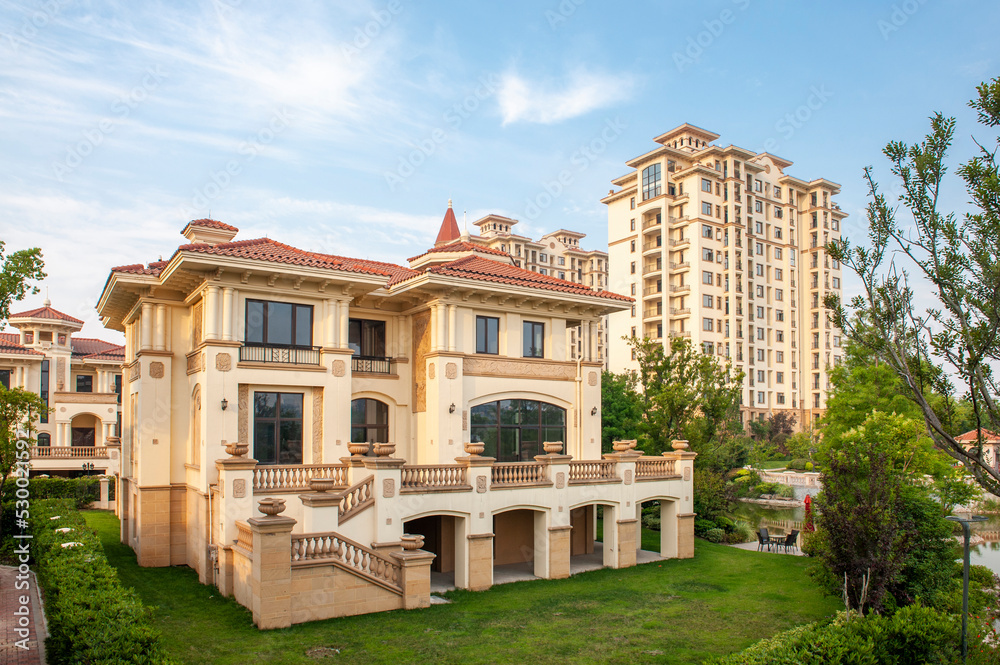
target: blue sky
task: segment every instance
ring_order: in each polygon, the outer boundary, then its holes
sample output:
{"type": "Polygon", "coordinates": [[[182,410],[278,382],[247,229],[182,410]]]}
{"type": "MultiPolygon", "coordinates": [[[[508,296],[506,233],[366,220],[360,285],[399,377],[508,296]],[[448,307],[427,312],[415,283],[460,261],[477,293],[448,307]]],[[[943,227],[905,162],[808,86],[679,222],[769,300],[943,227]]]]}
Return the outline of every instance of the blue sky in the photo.
{"type": "MultiPolygon", "coordinates": [[[[848,236],[864,237],[862,168],[873,163],[885,174],[880,150],[889,139],[920,140],[935,109],[959,118],[955,158],[972,154],[972,134],[988,138],[966,105],[978,83],[998,74],[1000,3],[950,0],[852,1],[815,3],[746,1],[606,3],[583,0],[490,3],[359,0],[320,3],[219,0],[168,2],[0,2],[0,236],[11,249],[40,245],[46,257],[52,305],[87,321],[85,334],[116,339],[101,328],[93,308],[111,266],[170,256],[188,219],[209,216],[240,227],[243,239],[265,235],[310,250],[401,262],[431,244],[449,198],[473,220],[490,211],[518,218],[520,232],[534,236],[562,227],[587,232],[587,248],[607,245],[606,210],[599,200],[629,159],[654,147],[651,138],[686,121],[721,134],[720,143],[773,152],[795,163],[787,172],[804,179],[824,177],[840,183],[848,236]],[[550,185],[564,169],[572,181],[559,192],[550,185]]],[[[965,194],[953,188],[948,201],[961,208],[965,194]]],[[[40,305],[42,294],[22,306],[40,305]]]]}

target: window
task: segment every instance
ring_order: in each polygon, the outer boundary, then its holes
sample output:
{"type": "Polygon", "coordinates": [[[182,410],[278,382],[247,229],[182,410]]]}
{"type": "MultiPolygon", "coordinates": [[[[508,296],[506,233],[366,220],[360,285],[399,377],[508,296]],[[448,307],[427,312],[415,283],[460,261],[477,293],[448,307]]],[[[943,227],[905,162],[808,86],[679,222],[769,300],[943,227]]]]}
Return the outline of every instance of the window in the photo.
{"type": "Polygon", "coordinates": [[[703,284],[711,285],[713,282],[713,273],[709,271],[703,271],[703,284]]]}
{"type": "Polygon", "coordinates": [[[58,342],[58,345],[62,346],[66,346],[66,342],[67,338],[66,334],[58,334],[57,338],[58,342]]]}
{"type": "Polygon", "coordinates": [[[540,253],[539,257],[539,261],[542,263],[547,263],[548,261],[548,257],[546,253],[540,253]]]}
{"type": "Polygon", "coordinates": [[[635,296],[636,294],[637,288],[635,283],[632,283],[631,286],[631,295],[635,296]]]}
{"type": "Polygon", "coordinates": [[[498,354],[499,317],[476,316],[476,353],[498,354]]]}
{"type": "Polygon", "coordinates": [[[636,262],[632,261],[630,265],[630,271],[632,275],[636,274],[636,262]]]}
{"type": "Polygon", "coordinates": [[[703,248],[703,260],[711,262],[714,260],[714,253],[712,249],[708,248],[703,248]]]}
{"type": "Polygon", "coordinates": [[[756,273],[757,276],[761,276],[761,278],[764,274],[764,265],[760,263],[757,263],[755,267],[756,273]]]}
{"type": "MultiPolygon", "coordinates": [[[[385,443],[389,441],[388,405],[377,400],[364,398],[352,400],[351,405],[351,443],[358,443],[366,442],[371,443],[385,443]]],[[[374,455],[373,451],[369,449],[368,455],[374,455]]]]}
{"type": "Polygon", "coordinates": [[[523,324],[523,357],[535,357],[539,358],[544,357],[544,323],[525,321],[523,324]]]}
{"type": "MultiPolygon", "coordinates": [[[[630,209],[635,209],[636,205],[636,201],[635,197],[631,197],[630,202],[630,209]]],[[[634,227],[633,225],[633,229],[634,231],[634,227]]]]}
{"type": "Polygon", "coordinates": [[[713,308],[713,296],[705,294],[707,295],[703,295],[703,306],[707,308],[713,308]]]}
{"type": "MultiPolygon", "coordinates": [[[[774,215],[776,219],[781,219],[783,216],[782,208],[778,207],[774,207],[774,215]]],[[[780,238],[780,229],[776,237],[780,238]]]]}
{"type": "Polygon", "coordinates": [[[564,280],[565,280],[565,272],[560,271],[558,277],[559,275],[559,279],[564,280]]]}
{"type": "Polygon", "coordinates": [[[782,229],[776,227],[774,230],[774,235],[775,239],[779,239],[779,241],[782,237],[782,229]]]}
{"type": "Polygon", "coordinates": [[[94,427],[72,427],[71,432],[72,440],[71,445],[74,447],[93,447],[97,444],[95,443],[96,433],[94,427]]]}
{"type": "Polygon", "coordinates": [[[775,300],[781,302],[779,301],[783,301],[783,289],[775,289],[775,300]]]}
{"type": "MultiPolygon", "coordinates": [[[[630,230],[635,232],[636,228],[636,222],[635,218],[632,218],[630,222],[630,230]]],[[[633,197],[633,201],[634,203],[634,199],[633,197]]]]}
{"type": "Polygon", "coordinates": [[[755,180],[754,183],[754,187],[755,191],[760,192],[762,191],[762,182],[759,180],[755,180]]]}
{"type": "Polygon", "coordinates": [[[841,345],[841,340],[840,336],[835,335],[833,338],[833,343],[834,347],[840,347],[841,345]]]}
{"type": "Polygon", "coordinates": [[[758,326],[757,329],[757,339],[760,340],[764,340],[764,338],[765,332],[763,327],[758,326]]]}
{"type": "Polygon", "coordinates": [[[784,340],[784,332],[780,330],[779,330],[777,331],[776,332],[776,342],[783,342],[784,340]]]}
{"type": "Polygon", "coordinates": [[[780,363],[784,361],[783,355],[783,351],[777,351],[775,352],[776,362],[780,363]]]}
{"type": "Polygon", "coordinates": [[[840,287],[840,278],[836,277],[833,277],[831,281],[832,283],[832,288],[835,289],[839,289],[840,287]]]}
{"type": "Polygon", "coordinates": [[[703,178],[701,181],[701,188],[703,192],[712,193],[712,185],[710,180],[703,178]]]}
{"type": "Polygon", "coordinates": [[[10,389],[10,382],[11,370],[0,370],[0,384],[6,389],[10,389]]]}
{"type": "MultiPolygon", "coordinates": [[[[764,212],[763,211],[763,205],[762,201],[758,200],[755,203],[755,212],[760,213],[764,212]]],[[[758,222],[758,225],[760,225],[760,222],[758,222]]]]}
{"type": "Polygon", "coordinates": [[[81,393],[88,393],[93,392],[93,376],[87,375],[78,375],[76,378],[76,392],[81,393]]]}
{"type": "Polygon", "coordinates": [[[51,445],[51,438],[50,434],[44,432],[37,435],[36,445],[40,447],[47,447],[51,445]]]}
{"type": "Polygon", "coordinates": [[[763,255],[764,253],[763,244],[759,242],[758,241],[755,245],[755,253],[758,255],[763,255]]]}
{"type": "Polygon", "coordinates": [[[773,194],[776,199],[780,199],[781,197],[782,192],[781,187],[777,186],[776,185],[773,189],[773,194]]]}
{"type": "Polygon", "coordinates": [[[765,374],[763,370],[758,370],[757,373],[757,380],[758,382],[763,384],[765,380],[765,374]]]}
{"type": "Polygon", "coordinates": [[[560,256],[559,258],[558,256],[558,265],[563,266],[565,266],[565,258],[560,256]]]}
{"type": "Polygon", "coordinates": [[[774,272],[775,278],[777,280],[781,280],[783,277],[783,270],[779,268],[776,268],[774,272]]]}
{"type": "Polygon", "coordinates": [[[49,402],[49,360],[46,359],[41,362],[40,375],[40,386],[39,395],[47,408],[40,413],[39,420],[40,423],[47,423],[49,418],[48,406],[49,402]]]}
{"type": "Polygon", "coordinates": [[[778,247],[774,248],[774,256],[775,260],[779,260],[782,259],[782,249],[778,247]]]}
{"type": "Polygon", "coordinates": [[[385,322],[371,320],[349,319],[349,334],[348,345],[355,353],[355,357],[380,358],[385,357],[385,322]]]}
{"type": "MultiPolygon", "coordinates": [[[[642,197],[644,201],[657,196],[661,195],[661,168],[659,164],[653,164],[642,171],[642,197]]],[[[634,197],[633,199],[633,208],[634,206],[634,197]]]]}
{"type": "Polygon", "coordinates": [[[253,396],[254,422],[253,439],[254,443],[253,456],[260,464],[301,464],[303,449],[303,393],[292,393],[255,392],[253,396]]]}
{"type": "Polygon", "coordinates": [[[711,318],[703,318],[703,331],[714,331],[714,320],[711,318]]]}
{"type": "Polygon", "coordinates": [[[636,249],[636,242],[634,239],[630,241],[630,247],[631,253],[635,253],[636,249]]]}
{"type": "Polygon", "coordinates": [[[839,222],[836,218],[831,222],[832,230],[837,231],[839,231],[839,222]]]}
{"type": "Polygon", "coordinates": [[[756,311],[757,318],[760,320],[764,320],[764,307],[762,306],[757,306],[756,311]]]}
{"type": "Polygon", "coordinates": [[[709,225],[702,225],[702,238],[712,239],[712,227],[709,225]]]}
{"type": "Polygon", "coordinates": [[[246,304],[245,327],[245,341],[246,345],[271,346],[285,346],[308,347],[312,346],[312,320],[313,310],[311,306],[280,302],[253,300],[247,299],[246,304]]]}
{"type": "Polygon", "coordinates": [[[543,452],[542,443],[546,441],[566,441],[566,411],[556,405],[530,400],[502,400],[471,407],[471,441],[485,443],[484,455],[496,458],[499,462],[530,461],[543,452]]]}
{"type": "Polygon", "coordinates": [[[712,205],[708,202],[702,202],[702,208],[701,212],[705,215],[710,216],[712,215],[712,205]]]}
{"type": "Polygon", "coordinates": [[[785,397],[784,393],[778,393],[776,396],[776,402],[779,404],[785,404],[785,397]]]}
{"type": "Polygon", "coordinates": [[[757,394],[757,400],[759,404],[764,404],[765,402],[765,395],[764,391],[758,391],[757,394]]]}
{"type": "Polygon", "coordinates": [[[756,293],[757,297],[761,297],[762,299],[764,296],[764,287],[761,285],[757,285],[756,288],[756,293]]]}
{"type": "Polygon", "coordinates": [[[765,357],[765,353],[764,349],[758,349],[757,352],[757,360],[760,361],[764,361],[765,357]]]}

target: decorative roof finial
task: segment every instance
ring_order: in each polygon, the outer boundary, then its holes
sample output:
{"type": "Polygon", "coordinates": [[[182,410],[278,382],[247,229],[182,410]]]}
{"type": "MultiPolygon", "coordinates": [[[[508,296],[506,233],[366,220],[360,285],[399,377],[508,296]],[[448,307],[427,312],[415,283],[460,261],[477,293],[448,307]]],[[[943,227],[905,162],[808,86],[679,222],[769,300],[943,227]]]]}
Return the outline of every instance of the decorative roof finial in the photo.
{"type": "Polygon", "coordinates": [[[43,306],[47,307],[51,307],[51,302],[49,298],[49,288],[50,287],[46,286],[46,297],[43,303],[43,306]]]}
{"type": "Polygon", "coordinates": [[[450,198],[449,197],[448,203],[448,207],[449,209],[453,207],[452,203],[452,199],[450,198]]]}

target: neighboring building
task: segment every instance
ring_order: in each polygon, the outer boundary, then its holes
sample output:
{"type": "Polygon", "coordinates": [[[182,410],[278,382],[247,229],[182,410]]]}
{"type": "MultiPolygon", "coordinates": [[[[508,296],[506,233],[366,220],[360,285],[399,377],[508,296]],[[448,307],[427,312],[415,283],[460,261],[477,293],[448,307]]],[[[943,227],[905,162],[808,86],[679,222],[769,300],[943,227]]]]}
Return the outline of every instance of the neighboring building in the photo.
{"type": "Polygon", "coordinates": [[[32,473],[68,476],[111,473],[117,472],[117,451],[106,448],[109,437],[117,437],[120,421],[121,369],[125,347],[100,340],[73,336],[83,327],[83,321],[53,309],[47,299],[43,307],[11,315],[8,322],[18,333],[0,333],[0,384],[8,388],[18,387],[38,393],[51,408],[52,412],[42,415],[37,425],[37,444],[32,450],[32,473]]]}
{"type": "Polygon", "coordinates": [[[266,238],[236,240],[237,228],[212,220],[193,220],[182,231],[187,240],[168,260],[113,268],[97,306],[104,324],[126,334],[122,471],[117,493],[122,541],[133,547],[142,566],[189,565],[206,582],[253,610],[255,624],[265,629],[324,618],[428,604],[431,572],[461,588],[484,589],[492,585],[494,566],[513,565],[545,578],[566,577],[577,558],[591,556],[614,568],[635,564],[642,502],[660,502],[663,557],[693,556],[692,455],[682,448],[654,459],[626,450],[601,458],[601,367],[592,335],[583,339],[581,360],[572,361],[566,329],[596,330],[600,316],[630,307],[630,298],[518,267],[510,253],[462,240],[450,206],[434,247],[402,266],[304,251],[266,238]],[[596,506],[603,506],[604,543],[595,542],[596,506]],[[267,516],[280,512],[275,497],[287,502],[287,516],[267,516]],[[425,552],[405,533],[423,535],[425,552]]]}
{"type": "MultiPolygon", "coordinates": [[[[995,470],[1000,471],[1000,434],[982,428],[983,448],[983,460],[987,466],[991,467],[995,470]]],[[[954,438],[967,451],[975,447],[979,444],[979,437],[976,430],[972,430],[954,438]]]]}
{"type": "MultiPolygon", "coordinates": [[[[479,229],[479,235],[469,235],[467,241],[503,251],[512,255],[515,266],[600,290],[606,289],[608,284],[608,253],[601,250],[585,250],[580,247],[580,241],[587,236],[582,233],[561,229],[544,235],[536,241],[524,236],[517,235],[512,229],[519,221],[491,213],[472,223],[479,229]]],[[[601,317],[596,334],[596,357],[607,369],[607,317],[601,317]]],[[[569,338],[570,358],[575,360],[582,352],[582,339],[587,336],[576,327],[568,329],[569,338]]]]}
{"type": "Polygon", "coordinates": [[[809,427],[824,410],[829,368],[842,359],[842,333],[830,323],[823,299],[829,293],[841,293],[841,268],[823,249],[827,242],[838,239],[845,214],[833,200],[840,186],[825,179],[805,181],[784,173],[792,163],[770,154],[714,144],[717,134],[686,124],[655,138],[656,148],[627,162],[630,172],[612,182],[617,187],[601,200],[608,206],[611,288],[637,297],[633,308],[610,316],[610,367],[615,373],[637,367],[622,336],[634,335],[668,343],[671,336],[681,336],[744,371],[743,415],[756,419],[778,410],[792,410],[801,427],[809,427]]]}

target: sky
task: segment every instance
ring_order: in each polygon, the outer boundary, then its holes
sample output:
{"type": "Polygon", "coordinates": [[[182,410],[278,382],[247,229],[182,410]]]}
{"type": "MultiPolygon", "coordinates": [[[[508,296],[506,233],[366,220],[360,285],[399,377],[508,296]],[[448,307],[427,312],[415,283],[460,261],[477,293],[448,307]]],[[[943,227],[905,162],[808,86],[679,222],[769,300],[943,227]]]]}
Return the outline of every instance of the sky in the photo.
{"type": "MultiPolygon", "coordinates": [[[[593,0],[540,0],[496,3],[389,0],[330,2],[203,0],[196,2],[0,1],[0,236],[9,251],[40,246],[49,272],[41,293],[14,305],[13,312],[41,305],[47,291],[54,307],[86,321],[82,334],[121,342],[119,334],[103,329],[94,308],[112,266],[168,258],[183,240],[179,233],[189,219],[209,217],[240,227],[239,239],[266,236],[308,250],[402,263],[432,244],[449,199],[469,223],[492,211],[521,220],[517,232],[535,237],[562,227],[586,233],[584,248],[607,248],[607,210],[600,200],[631,159],[655,147],[652,138],[686,121],[722,135],[717,143],[774,153],[795,163],[785,172],[808,181],[821,177],[840,183],[845,236],[864,240],[865,165],[890,185],[881,150],[889,140],[918,141],[928,132],[928,116],[937,110],[958,119],[953,165],[974,154],[973,136],[990,140],[966,104],[980,83],[1000,74],[1000,3],[968,0],[797,2],[741,0],[604,3],[593,0]]],[[[944,202],[961,211],[967,198],[960,187],[951,187],[944,202]]],[[[845,275],[845,295],[857,287],[845,275]]]]}

